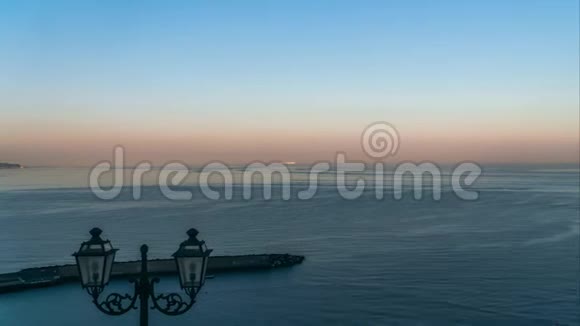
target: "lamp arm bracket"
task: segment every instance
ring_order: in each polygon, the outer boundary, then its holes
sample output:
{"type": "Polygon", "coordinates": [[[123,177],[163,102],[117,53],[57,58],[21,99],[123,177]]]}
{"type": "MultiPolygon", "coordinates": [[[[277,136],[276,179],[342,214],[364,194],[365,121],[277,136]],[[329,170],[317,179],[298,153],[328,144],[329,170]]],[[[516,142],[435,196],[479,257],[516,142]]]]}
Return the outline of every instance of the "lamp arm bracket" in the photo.
{"type": "Polygon", "coordinates": [[[136,285],[136,290],[134,295],[113,293],[108,294],[104,300],[100,301],[99,302],[99,298],[103,292],[103,288],[88,288],[87,292],[92,296],[94,305],[102,312],[108,315],[117,316],[122,315],[134,309],[137,309],[136,301],[139,296],[139,292],[137,290],[137,283],[136,285]]]}
{"type": "Polygon", "coordinates": [[[186,290],[185,293],[187,296],[185,300],[182,295],[175,293],[162,294],[156,295],[154,291],[154,284],[159,282],[159,278],[155,278],[151,281],[150,288],[151,298],[153,305],[150,309],[155,309],[166,315],[174,316],[183,314],[192,308],[195,303],[195,299],[197,292],[192,290],[186,290]]]}

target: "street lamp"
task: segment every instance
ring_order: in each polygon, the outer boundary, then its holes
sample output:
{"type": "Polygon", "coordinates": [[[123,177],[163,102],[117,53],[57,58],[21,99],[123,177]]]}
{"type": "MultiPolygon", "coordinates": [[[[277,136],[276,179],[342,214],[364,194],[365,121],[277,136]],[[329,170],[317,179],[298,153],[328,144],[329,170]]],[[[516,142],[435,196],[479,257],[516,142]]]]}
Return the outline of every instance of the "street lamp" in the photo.
{"type": "Polygon", "coordinates": [[[176,264],[181,286],[187,296],[186,300],[176,293],[163,294],[155,295],[154,284],[159,282],[158,278],[150,278],[148,270],[147,245],[141,245],[141,271],[138,278],[129,281],[134,284],[134,295],[113,293],[107,295],[104,300],[100,300],[101,295],[109,282],[115,256],[117,249],[113,248],[110,241],[101,239],[102,229],[94,228],[89,232],[92,236],[90,240],[82,243],[80,249],[72,255],[75,256],[82,286],[91,296],[96,307],[105,314],[118,316],[137,308],[137,298],[140,302],[140,326],[148,325],[149,298],[153,304],[150,309],[155,309],[167,315],[180,315],[186,312],[194,305],[196,296],[204,284],[208,260],[212,250],[206,247],[205,242],[197,239],[198,230],[192,229],[188,230],[188,239],[180,244],[179,249],[173,254],[176,264]]]}
{"type": "Polygon", "coordinates": [[[191,229],[187,232],[189,239],[181,243],[179,248],[173,255],[176,262],[181,286],[186,292],[196,288],[198,290],[204,285],[208,259],[212,250],[208,250],[205,241],[201,241],[197,239],[198,230],[194,229],[191,229]]]}

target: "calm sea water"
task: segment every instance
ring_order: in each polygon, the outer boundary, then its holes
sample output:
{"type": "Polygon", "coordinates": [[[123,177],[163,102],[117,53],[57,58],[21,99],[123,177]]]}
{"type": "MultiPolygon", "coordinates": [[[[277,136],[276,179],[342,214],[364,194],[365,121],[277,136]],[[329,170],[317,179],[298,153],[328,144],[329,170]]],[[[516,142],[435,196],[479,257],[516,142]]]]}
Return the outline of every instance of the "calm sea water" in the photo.
{"type": "MultiPolygon", "coordinates": [[[[308,201],[255,200],[209,201],[197,195],[191,201],[173,202],[162,197],[156,187],[146,187],[141,201],[132,201],[127,190],[115,202],[97,200],[85,187],[88,173],[86,169],[42,169],[0,170],[0,273],[16,271],[22,268],[74,262],[70,255],[87,236],[87,232],[93,225],[103,228],[107,237],[120,249],[118,260],[135,260],[140,243],[150,244],[152,258],[167,258],[184,238],[186,228],[196,227],[216,254],[289,253],[306,255],[306,261],[300,266],[274,271],[220,275],[208,281],[193,311],[183,316],[167,317],[151,312],[151,325],[316,325],[320,324],[371,325],[411,325],[454,324],[477,325],[507,324],[534,325],[579,325],[579,174],[577,168],[490,167],[477,184],[481,199],[473,202],[460,201],[445,188],[441,201],[405,199],[397,202],[388,196],[382,201],[376,201],[370,191],[358,200],[343,200],[330,185],[323,187],[315,198],[308,201]]],[[[50,325],[137,325],[138,312],[117,318],[104,316],[93,307],[87,295],[75,284],[0,296],[0,326],[50,325]]],[[[174,278],[164,278],[163,287],[174,289],[178,286],[174,278]]],[[[120,290],[129,289],[124,282],[116,281],[109,287],[120,290]]]]}

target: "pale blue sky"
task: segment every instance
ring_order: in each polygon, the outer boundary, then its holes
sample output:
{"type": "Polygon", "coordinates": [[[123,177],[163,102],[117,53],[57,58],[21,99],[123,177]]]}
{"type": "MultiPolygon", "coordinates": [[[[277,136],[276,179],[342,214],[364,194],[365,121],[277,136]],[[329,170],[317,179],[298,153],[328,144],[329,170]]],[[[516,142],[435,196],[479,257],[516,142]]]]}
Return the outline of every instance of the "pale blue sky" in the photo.
{"type": "Polygon", "coordinates": [[[139,135],[148,129],[163,132],[170,122],[185,136],[185,126],[211,129],[238,124],[240,129],[266,125],[287,130],[316,129],[323,121],[341,129],[353,123],[353,130],[377,120],[388,120],[411,133],[432,121],[454,125],[475,121],[499,124],[503,133],[508,133],[512,126],[522,133],[521,124],[529,125],[530,129],[565,138],[578,132],[578,2],[574,0],[544,1],[519,0],[515,1],[308,1],[4,1],[0,3],[0,107],[8,133],[0,145],[13,150],[25,126],[78,132],[75,127],[86,130],[125,128],[139,135]]]}

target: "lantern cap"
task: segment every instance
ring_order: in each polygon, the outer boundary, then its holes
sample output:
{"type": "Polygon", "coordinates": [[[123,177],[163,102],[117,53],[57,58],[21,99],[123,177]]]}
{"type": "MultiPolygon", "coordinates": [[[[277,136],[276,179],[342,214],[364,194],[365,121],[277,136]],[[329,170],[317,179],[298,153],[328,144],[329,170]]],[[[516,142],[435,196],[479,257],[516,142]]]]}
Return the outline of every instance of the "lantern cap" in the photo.
{"type": "Polygon", "coordinates": [[[100,237],[103,231],[99,228],[95,227],[90,230],[89,233],[92,237],[87,241],[83,242],[79,250],[72,255],[75,256],[93,256],[102,255],[106,254],[110,252],[115,252],[119,250],[114,248],[113,248],[109,240],[104,240],[100,237]]]}
{"type": "Polygon", "coordinates": [[[194,228],[190,228],[187,232],[187,234],[190,238],[194,238],[199,234],[198,230],[194,228]]]}
{"type": "Polygon", "coordinates": [[[187,232],[189,238],[181,243],[178,250],[171,256],[175,257],[179,257],[202,256],[209,256],[212,250],[211,249],[207,249],[205,245],[205,241],[197,239],[197,235],[200,233],[194,228],[190,228],[187,232]]]}

